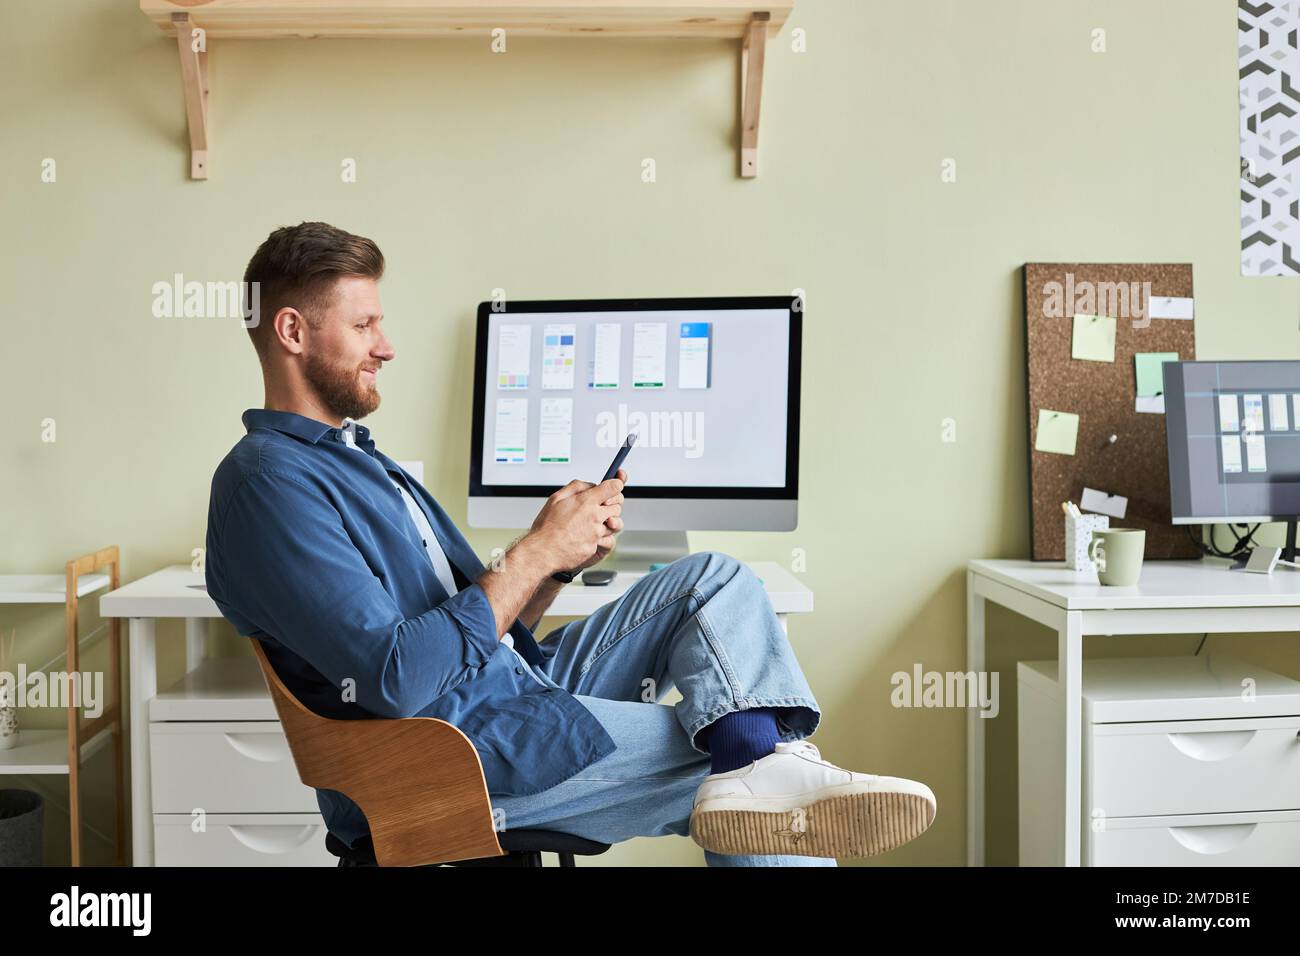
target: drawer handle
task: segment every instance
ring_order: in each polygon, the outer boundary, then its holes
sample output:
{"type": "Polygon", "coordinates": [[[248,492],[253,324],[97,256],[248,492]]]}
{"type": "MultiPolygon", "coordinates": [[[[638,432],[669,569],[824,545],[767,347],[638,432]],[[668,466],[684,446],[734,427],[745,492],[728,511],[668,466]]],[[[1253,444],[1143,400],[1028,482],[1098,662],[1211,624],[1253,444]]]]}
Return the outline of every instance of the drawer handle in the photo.
{"type": "Polygon", "coordinates": [[[247,826],[231,825],[226,828],[244,846],[259,853],[267,855],[278,855],[294,851],[316,836],[321,828],[319,825],[285,826],[247,826]]]}
{"type": "Polygon", "coordinates": [[[269,733],[247,734],[237,734],[227,733],[223,735],[228,744],[240,754],[252,760],[269,763],[280,762],[289,756],[287,740],[282,734],[269,733]]]}
{"type": "Polygon", "coordinates": [[[1202,855],[1214,855],[1224,853],[1236,848],[1246,840],[1256,828],[1257,823],[1176,827],[1168,828],[1172,836],[1185,848],[1202,855]]]}
{"type": "Polygon", "coordinates": [[[1256,734],[1256,730],[1190,733],[1172,733],[1167,735],[1173,746],[1186,756],[1203,761],[1216,761],[1228,759],[1246,747],[1256,734]]]}

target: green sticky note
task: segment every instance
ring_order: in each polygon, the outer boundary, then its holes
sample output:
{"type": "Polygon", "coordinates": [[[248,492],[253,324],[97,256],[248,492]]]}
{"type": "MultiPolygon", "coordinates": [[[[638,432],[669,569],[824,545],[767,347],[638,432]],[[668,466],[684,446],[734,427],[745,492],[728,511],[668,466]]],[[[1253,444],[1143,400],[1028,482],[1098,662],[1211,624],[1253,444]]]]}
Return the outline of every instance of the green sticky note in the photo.
{"type": "Polygon", "coordinates": [[[1079,421],[1077,414],[1046,409],[1040,409],[1036,435],[1035,450],[1046,452],[1073,456],[1075,452],[1079,421]]]}
{"type": "Polygon", "coordinates": [[[1102,362],[1114,362],[1114,357],[1116,334],[1116,318],[1108,316],[1081,315],[1075,314],[1073,323],[1072,358],[1102,362]]]}
{"type": "Polygon", "coordinates": [[[1152,397],[1163,394],[1162,365],[1166,362],[1177,362],[1180,356],[1175,352],[1161,352],[1157,353],[1138,353],[1134,355],[1136,372],[1137,397],[1152,397]]]}

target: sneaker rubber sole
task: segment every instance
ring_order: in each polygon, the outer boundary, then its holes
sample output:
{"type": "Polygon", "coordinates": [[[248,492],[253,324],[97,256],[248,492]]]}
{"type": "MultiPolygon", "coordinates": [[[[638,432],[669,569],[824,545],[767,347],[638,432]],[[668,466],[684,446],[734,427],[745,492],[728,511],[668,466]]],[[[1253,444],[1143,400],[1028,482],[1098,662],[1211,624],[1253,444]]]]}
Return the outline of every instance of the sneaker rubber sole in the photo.
{"type": "Polygon", "coordinates": [[[721,798],[701,803],[690,816],[690,835],[704,849],[723,854],[797,855],[823,857],[866,857],[888,852],[918,837],[929,828],[935,816],[935,806],[921,794],[892,791],[857,791],[834,795],[810,795],[811,801],[803,805],[785,798],[786,808],[754,809],[764,801],[753,798],[721,798]]]}

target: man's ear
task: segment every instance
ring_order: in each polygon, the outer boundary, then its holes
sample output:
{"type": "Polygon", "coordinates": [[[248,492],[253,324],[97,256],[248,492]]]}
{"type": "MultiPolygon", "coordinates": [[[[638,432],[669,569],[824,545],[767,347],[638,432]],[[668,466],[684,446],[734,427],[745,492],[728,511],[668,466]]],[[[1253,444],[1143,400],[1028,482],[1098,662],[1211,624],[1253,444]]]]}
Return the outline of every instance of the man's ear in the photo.
{"type": "Polygon", "coordinates": [[[273,338],[279,345],[291,354],[301,354],[303,350],[303,335],[306,328],[305,318],[296,309],[285,307],[278,310],[272,321],[273,338]]]}

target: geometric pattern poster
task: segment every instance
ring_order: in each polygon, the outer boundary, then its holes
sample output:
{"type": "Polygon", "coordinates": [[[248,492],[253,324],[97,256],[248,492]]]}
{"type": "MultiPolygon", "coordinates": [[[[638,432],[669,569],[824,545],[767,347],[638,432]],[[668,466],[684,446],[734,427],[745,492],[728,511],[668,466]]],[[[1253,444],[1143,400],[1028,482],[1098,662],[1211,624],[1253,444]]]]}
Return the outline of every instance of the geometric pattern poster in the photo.
{"type": "Polygon", "coordinates": [[[1300,0],[1254,3],[1238,0],[1241,218],[1242,275],[1258,276],[1300,276],[1300,144],[1300,0]]]}

